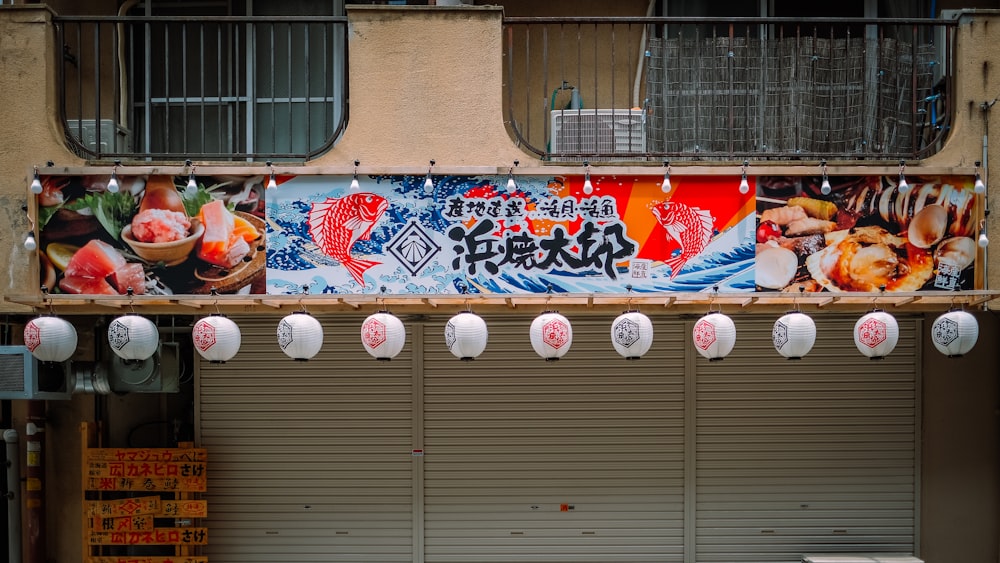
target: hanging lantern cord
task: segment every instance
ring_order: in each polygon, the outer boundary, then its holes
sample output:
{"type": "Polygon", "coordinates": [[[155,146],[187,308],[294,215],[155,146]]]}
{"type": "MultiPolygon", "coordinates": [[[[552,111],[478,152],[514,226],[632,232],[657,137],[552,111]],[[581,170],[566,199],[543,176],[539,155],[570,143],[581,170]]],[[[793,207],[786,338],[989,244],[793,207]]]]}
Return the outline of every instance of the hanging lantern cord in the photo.
{"type": "MultiPolygon", "coordinates": [[[[713,312],[713,307],[715,304],[715,299],[717,296],[719,289],[718,285],[713,286],[711,296],[710,294],[709,311],[710,313],[713,312]]],[[[721,312],[721,306],[720,304],[718,312],[721,312]]]]}
{"type": "MultiPolygon", "coordinates": [[[[305,313],[309,312],[306,309],[304,302],[304,297],[300,297],[299,301],[301,312],[305,313]]],[[[308,285],[303,285],[302,288],[301,295],[304,296],[308,295],[309,291],[308,285]]]]}
{"type": "Polygon", "coordinates": [[[458,282],[458,287],[460,291],[465,297],[464,303],[466,312],[471,312],[471,305],[469,295],[469,288],[468,284],[462,282],[458,282]]]}
{"type": "Polygon", "coordinates": [[[633,287],[631,284],[627,284],[625,287],[627,293],[626,310],[628,311],[632,311],[632,293],[633,287]]]}
{"type": "Polygon", "coordinates": [[[44,303],[47,305],[50,315],[55,315],[51,297],[47,286],[43,285],[39,287],[43,297],[44,303]]]}
{"type": "Polygon", "coordinates": [[[219,307],[218,298],[218,294],[217,289],[214,285],[210,289],[210,295],[215,298],[214,303],[216,310],[217,314],[221,315],[221,311],[219,307]]]}
{"type": "Polygon", "coordinates": [[[134,303],[134,292],[133,287],[129,286],[127,289],[127,295],[129,298],[129,306],[131,314],[135,314],[134,303]]]}
{"type": "Polygon", "coordinates": [[[387,291],[386,286],[380,286],[380,293],[378,299],[377,297],[378,309],[381,311],[387,311],[385,304],[385,295],[387,291]]]}

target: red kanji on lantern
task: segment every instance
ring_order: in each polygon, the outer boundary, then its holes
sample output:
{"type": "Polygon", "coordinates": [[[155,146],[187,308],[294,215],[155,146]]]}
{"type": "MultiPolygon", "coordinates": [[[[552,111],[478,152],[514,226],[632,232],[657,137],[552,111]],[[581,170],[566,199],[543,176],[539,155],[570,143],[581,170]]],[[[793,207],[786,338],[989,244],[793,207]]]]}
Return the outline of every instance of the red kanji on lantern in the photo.
{"type": "Polygon", "coordinates": [[[364,324],[362,328],[362,337],[366,345],[375,349],[386,341],[386,325],[377,318],[369,318],[364,324]]]}
{"type": "Polygon", "coordinates": [[[715,326],[710,322],[704,319],[700,319],[696,324],[694,328],[694,342],[697,347],[706,350],[716,341],[716,337],[715,326]]]}
{"type": "Polygon", "coordinates": [[[868,318],[858,326],[858,342],[867,346],[873,348],[883,343],[887,337],[887,329],[885,323],[875,318],[868,318]]]}

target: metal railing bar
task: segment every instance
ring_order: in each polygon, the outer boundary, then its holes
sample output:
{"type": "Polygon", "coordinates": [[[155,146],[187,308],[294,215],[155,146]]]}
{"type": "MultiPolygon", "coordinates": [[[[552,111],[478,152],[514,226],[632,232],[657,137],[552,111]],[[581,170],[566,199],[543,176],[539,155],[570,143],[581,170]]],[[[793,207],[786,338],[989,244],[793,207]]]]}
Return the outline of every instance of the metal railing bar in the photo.
{"type": "MultiPolygon", "coordinates": [[[[100,54],[101,30],[99,26],[95,29],[94,40],[94,54],[95,58],[94,71],[94,77],[95,83],[100,83],[100,71],[102,67],[100,54]]],[[[99,116],[102,114],[101,109],[101,89],[96,89],[94,95],[95,115],[99,116]]],[[[99,120],[95,120],[95,137],[96,141],[95,146],[99,148],[101,145],[101,129],[99,120]]]]}
{"type": "Polygon", "coordinates": [[[64,15],[52,15],[53,22],[70,23],[152,23],[173,22],[177,23],[192,22],[237,23],[272,23],[276,22],[295,23],[347,23],[347,16],[226,16],[222,15],[214,16],[185,16],[181,15],[161,16],[113,16],[91,15],[84,16],[64,15]]]}
{"type": "MultiPolygon", "coordinates": [[[[310,92],[310,79],[311,75],[310,58],[310,26],[308,23],[305,27],[303,39],[303,48],[304,52],[303,56],[305,72],[304,79],[305,96],[309,96],[310,92]]],[[[306,104],[305,109],[306,137],[306,146],[309,145],[311,138],[311,128],[312,124],[311,113],[311,104],[306,104]]],[[[292,104],[288,104],[290,116],[292,112],[292,104]]],[[[288,139],[293,140],[290,134],[288,139]]]]}
{"type": "Polygon", "coordinates": [[[662,25],[679,24],[703,24],[712,25],[727,24],[776,25],[795,24],[803,26],[814,25],[828,25],[835,24],[839,26],[862,25],[910,25],[934,27],[940,26],[949,27],[958,27],[958,20],[950,20],[930,18],[804,18],[790,17],[723,17],[688,16],[650,17],[641,16],[577,17],[517,17],[503,17],[503,25],[538,24],[544,25],[561,24],[617,24],[636,23],[662,25]]]}
{"type": "MultiPolygon", "coordinates": [[[[187,45],[188,47],[187,34],[188,28],[186,23],[181,25],[181,58],[183,62],[181,66],[181,87],[184,92],[188,92],[188,80],[187,63],[188,58],[187,45]]],[[[188,122],[189,117],[188,110],[188,103],[185,101],[182,105],[182,117],[185,123],[188,122]]],[[[184,153],[188,152],[187,140],[188,136],[184,135],[181,140],[181,149],[184,153]]]]}

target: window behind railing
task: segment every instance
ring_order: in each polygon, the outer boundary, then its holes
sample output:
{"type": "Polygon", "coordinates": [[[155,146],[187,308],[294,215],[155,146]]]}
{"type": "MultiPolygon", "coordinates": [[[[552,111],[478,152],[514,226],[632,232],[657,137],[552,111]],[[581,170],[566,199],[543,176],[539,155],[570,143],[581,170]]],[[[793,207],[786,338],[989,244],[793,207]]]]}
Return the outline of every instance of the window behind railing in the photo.
{"type": "Polygon", "coordinates": [[[923,158],[939,149],[948,131],[950,112],[948,100],[954,22],[919,19],[841,19],[837,20],[741,18],[726,21],[703,18],[506,18],[506,101],[512,134],[523,147],[552,160],[766,159],[815,158],[870,159],[923,158]]]}
{"type": "Polygon", "coordinates": [[[131,17],[56,17],[57,39],[64,55],[60,78],[60,100],[69,143],[82,157],[95,158],[253,160],[305,160],[327,151],[342,131],[346,121],[346,18],[342,16],[285,16],[131,17]]]}

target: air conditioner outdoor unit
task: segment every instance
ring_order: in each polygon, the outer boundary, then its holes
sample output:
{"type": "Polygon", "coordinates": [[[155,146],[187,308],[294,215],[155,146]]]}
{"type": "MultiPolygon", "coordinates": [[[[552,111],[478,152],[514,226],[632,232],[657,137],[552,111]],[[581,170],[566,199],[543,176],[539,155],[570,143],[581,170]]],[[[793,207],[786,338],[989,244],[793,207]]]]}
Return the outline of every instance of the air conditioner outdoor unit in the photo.
{"type": "Polygon", "coordinates": [[[67,120],[69,130],[84,146],[93,151],[103,153],[125,152],[129,143],[129,130],[112,120],[104,119],[99,121],[91,119],[72,119],[67,120]],[[98,123],[100,132],[100,147],[97,140],[98,123]]]}
{"type": "Polygon", "coordinates": [[[584,157],[568,157],[560,158],[560,154],[577,153],[600,155],[620,154],[624,156],[631,155],[632,160],[646,151],[646,137],[644,112],[640,109],[573,109],[573,110],[551,110],[551,130],[550,151],[554,158],[569,160],[583,160],[584,157]]]}
{"type": "Polygon", "coordinates": [[[21,399],[36,400],[67,400],[71,398],[75,385],[75,379],[70,361],[58,363],[52,362],[39,362],[25,346],[0,346],[0,399],[11,400],[21,399]]]}

